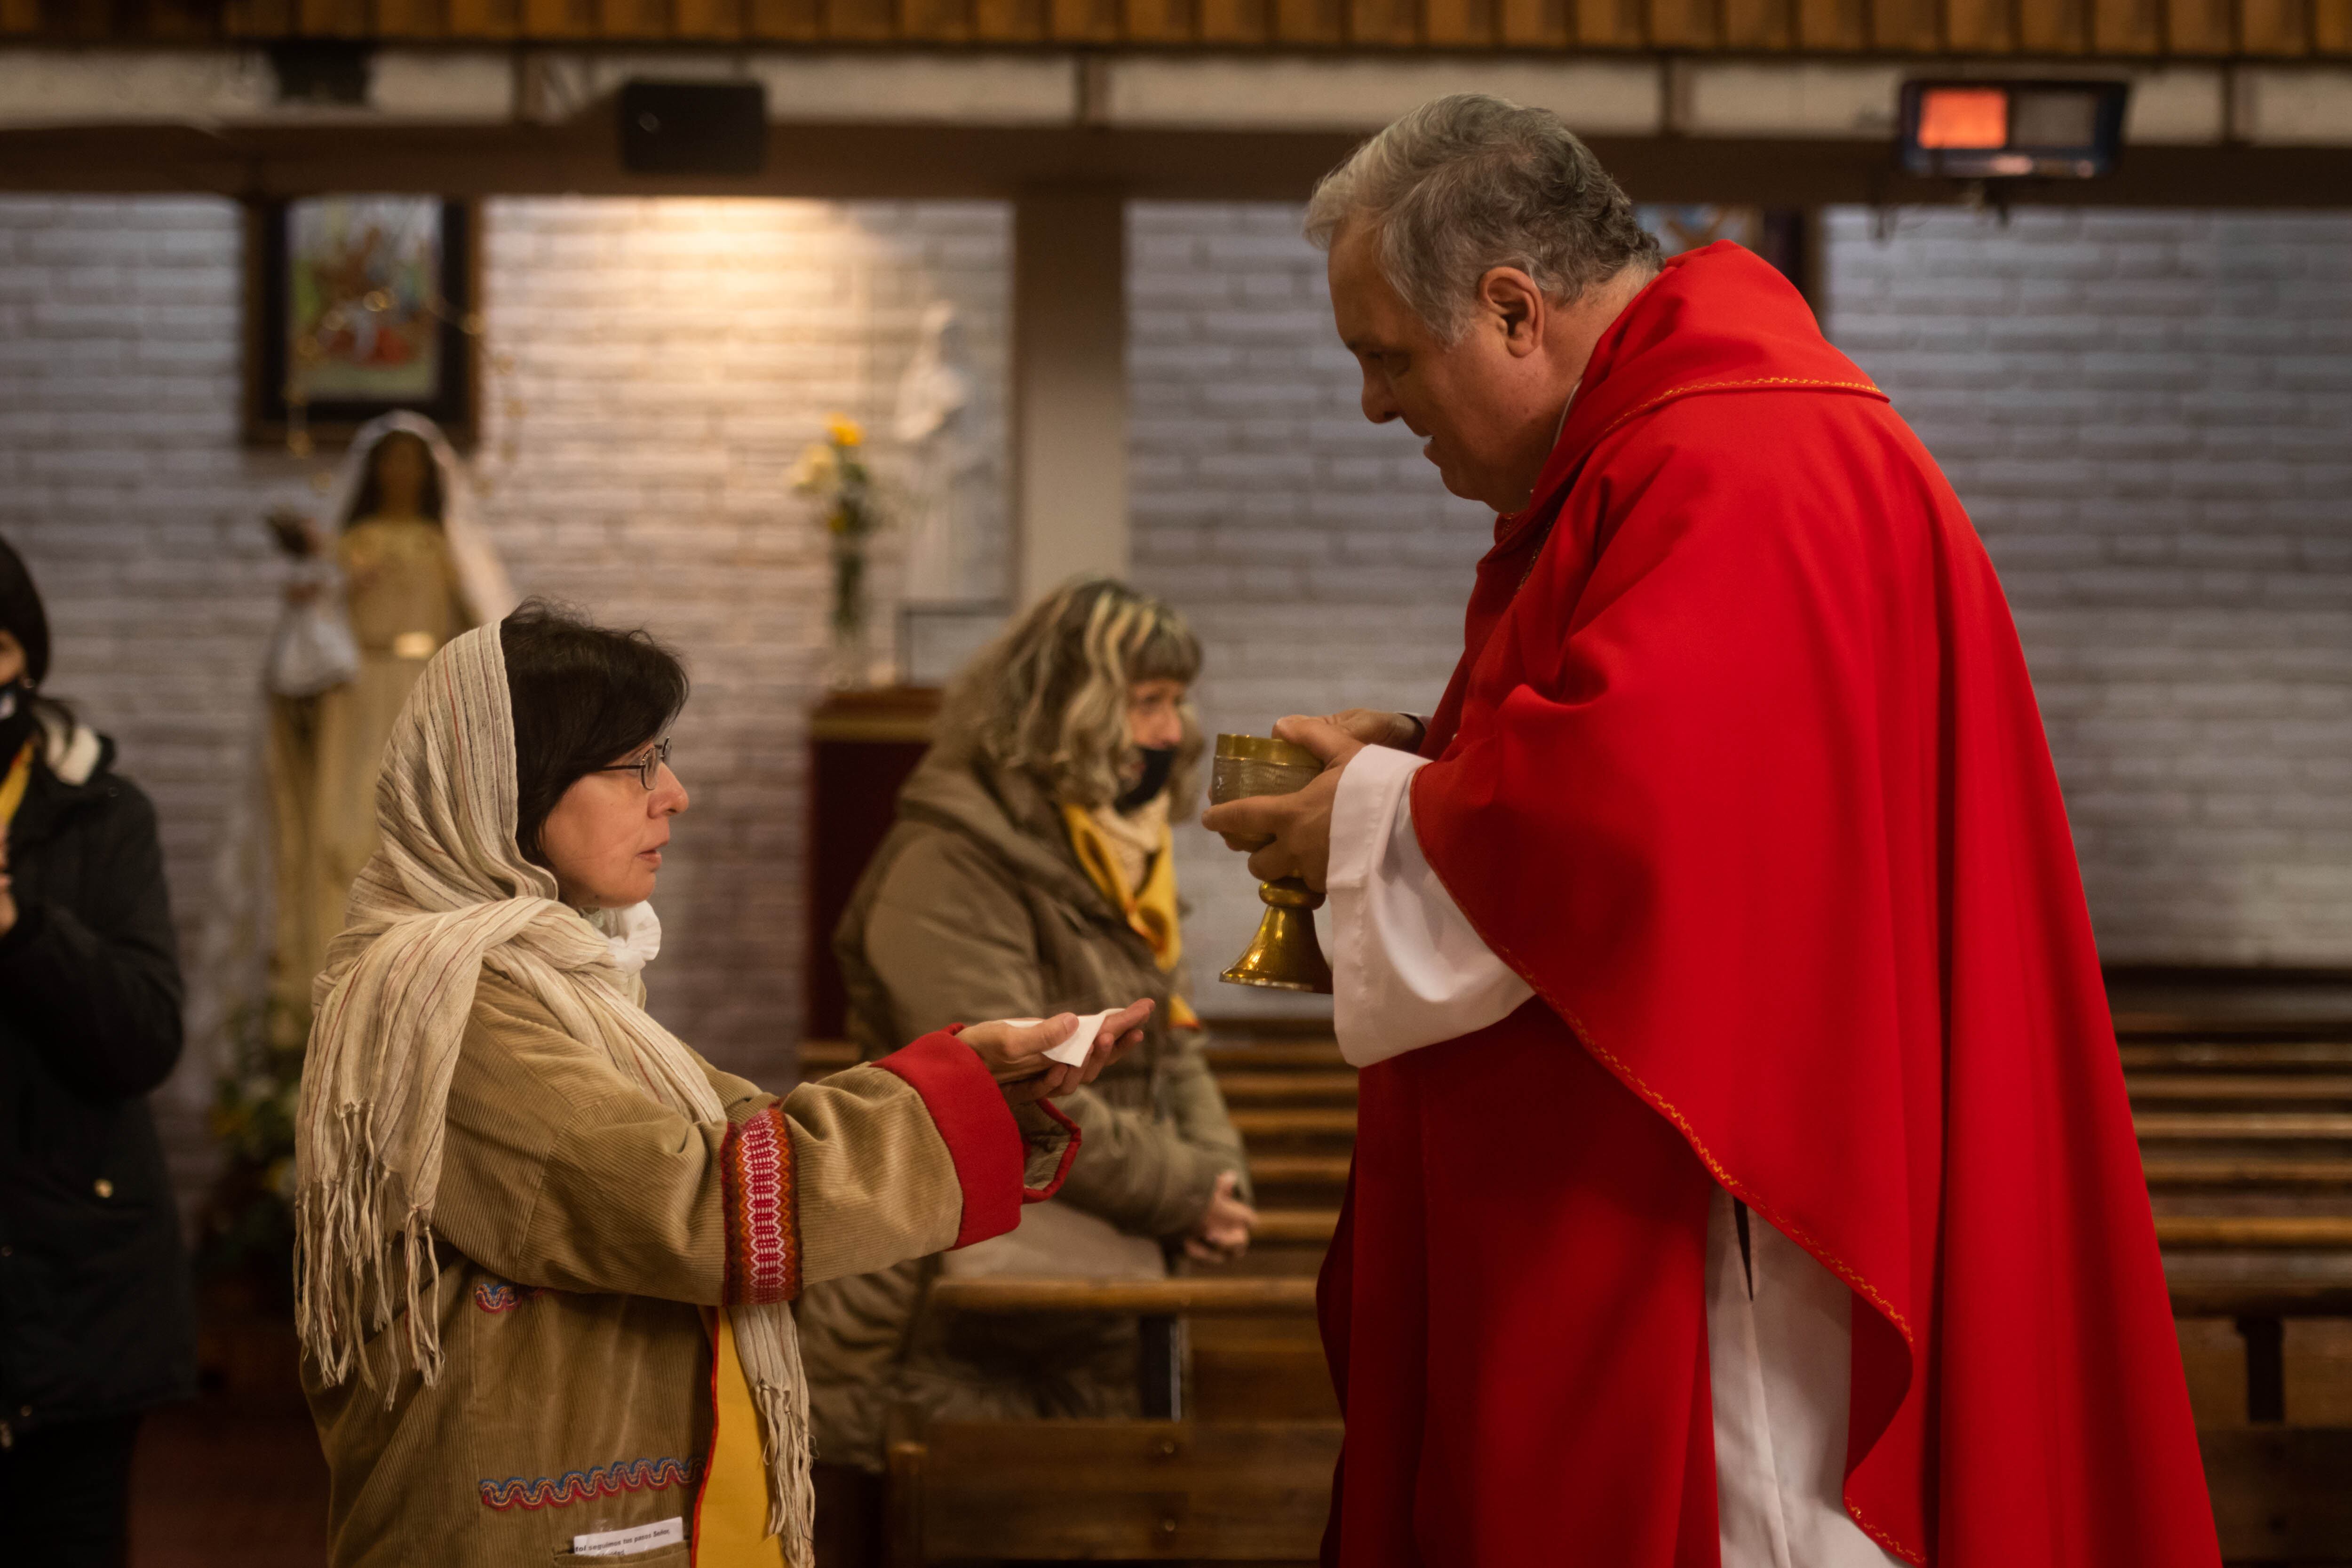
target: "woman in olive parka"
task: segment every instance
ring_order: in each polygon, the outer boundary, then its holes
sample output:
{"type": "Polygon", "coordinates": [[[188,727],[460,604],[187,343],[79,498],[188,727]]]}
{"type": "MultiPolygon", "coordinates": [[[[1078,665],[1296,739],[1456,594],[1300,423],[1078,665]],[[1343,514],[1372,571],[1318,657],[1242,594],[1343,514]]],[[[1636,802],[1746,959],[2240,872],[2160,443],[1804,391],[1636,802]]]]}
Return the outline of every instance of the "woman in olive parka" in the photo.
{"type": "Polygon", "coordinates": [[[967,1019],[1086,1013],[1132,996],[1156,1000],[1143,1046],[1061,1105],[1081,1128],[1082,1144],[1057,1201],[1028,1210],[1020,1231],[948,1259],[936,1257],[812,1289],[800,1304],[820,1461],[879,1468],[885,1411],[902,1400],[951,1420],[1136,1414],[1138,1336],[1133,1321],[1080,1317],[964,1319],[925,1310],[929,1285],[943,1269],[1102,1276],[1161,1274],[1165,1258],[1231,1258],[1246,1247],[1252,1225],[1244,1146],[1201,1053],[1202,1026],[1186,1000],[1170,819],[1187,802],[1202,743],[1186,696],[1202,661],[1198,642],[1175,611],[1112,580],[1075,582],[1038,604],[961,672],[946,695],[936,742],[900,795],[898,819],[866,869],[834,939],[850,1000],[849,1032],[868,1057],[917,1032],[967,1019]]]}

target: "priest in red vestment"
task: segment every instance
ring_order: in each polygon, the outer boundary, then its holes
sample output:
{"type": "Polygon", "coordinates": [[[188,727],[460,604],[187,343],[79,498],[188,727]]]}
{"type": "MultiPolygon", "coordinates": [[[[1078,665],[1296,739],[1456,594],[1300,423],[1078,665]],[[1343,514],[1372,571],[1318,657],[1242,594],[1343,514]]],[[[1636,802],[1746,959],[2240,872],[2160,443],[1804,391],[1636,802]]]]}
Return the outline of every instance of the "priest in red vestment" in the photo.
{"type": "Polygon", "coordinates": [[[1328,886],[1340,1047],[1361,1068],[1358,1155],[1319,1295],[1324,1340],[1348,1422],[1325,1558],[1347,1568],[1593,1564],[1597,1568],[2171,1568],[2219,1560],[2149,1208],[2065,816],[2012,622],[1985,552],[1937,466],[1867,375],[1826,342],[1801,296],[1767,264],[1727,243],[1661,263],[1621,191],[1551,114],[1470,95],[1427,104],[1370,142],[1319,186],[1308,214],[1372,422],[1405,421],[1452,489],[1501,513],[1471,594],[1459,668],[1428,720],[1360,710],[1278,727],[1327,758],[1326,774],[1300,795],[1214,808],[1213,829],[1276,835],[1250,868],[1328,886]]]}

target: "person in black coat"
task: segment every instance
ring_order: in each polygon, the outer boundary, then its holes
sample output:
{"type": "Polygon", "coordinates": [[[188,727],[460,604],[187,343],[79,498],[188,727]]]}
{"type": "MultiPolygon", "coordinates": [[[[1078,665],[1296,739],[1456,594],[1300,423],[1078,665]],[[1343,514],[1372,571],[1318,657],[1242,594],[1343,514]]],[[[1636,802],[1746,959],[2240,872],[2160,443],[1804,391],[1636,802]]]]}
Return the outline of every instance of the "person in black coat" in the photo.
{"type": "Polygon", "coordinates": [[[23,562],[0,540],[0,817],[6,852],[0,861],[0,1556],[48,1565],[119,1564],[124,1558],[131,1451],[142,1410],[194,1391],[194,1310],[174,1200],[146,1097],[170,1076],[183,1048],[182,991],[153,808],[135,784],[112,772],[113,746],[37,693],[48,664],[48,626],[23,562]]]}

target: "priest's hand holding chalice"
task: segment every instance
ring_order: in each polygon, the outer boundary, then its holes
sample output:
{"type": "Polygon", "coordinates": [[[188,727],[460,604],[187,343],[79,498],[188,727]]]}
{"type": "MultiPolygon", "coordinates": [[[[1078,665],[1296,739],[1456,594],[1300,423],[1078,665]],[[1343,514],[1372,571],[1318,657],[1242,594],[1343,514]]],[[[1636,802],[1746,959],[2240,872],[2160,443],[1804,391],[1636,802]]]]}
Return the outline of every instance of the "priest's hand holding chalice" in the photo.
{"type": "Polygon", "coordinates": [[[1261,879],[1260,896],[1268,910],[1247,952],[1220,976],[1225,982],[1323,994],[1332,992],[1331,972],[1316,938],[1311,911],[1323,902],[1329,857],[1330,819],[1340,773],[1368,742],[1410,746],[1420,726],[1411,716],[1357,709],[1325,717],[1287,716],[1274,726],[1274,739],[1225,733],[1217,737],[1205,826],[1223,837],[1229,847],[1250,853],[1249,870],[1261,879]]]}

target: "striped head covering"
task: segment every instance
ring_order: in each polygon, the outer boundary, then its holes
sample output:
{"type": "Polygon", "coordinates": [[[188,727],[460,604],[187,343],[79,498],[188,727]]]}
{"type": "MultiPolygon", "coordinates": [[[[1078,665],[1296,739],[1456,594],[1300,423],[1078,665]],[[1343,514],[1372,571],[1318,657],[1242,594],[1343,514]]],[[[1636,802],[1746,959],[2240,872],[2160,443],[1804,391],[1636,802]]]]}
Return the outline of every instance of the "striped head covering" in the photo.
{"type": "MultiPolygon", "coordinates": [[[[724,1107],[694,1055],[645,1011],[643,981],[614,936],[642,929],[650,911],[603,911],[589,921],[559,901],[553,874],[524,858],[517,844],[518,787],[513,721],[499,624],[457,637],[425,666],[389,737],[376,794],[381,846],[360,872],[315,993],[297,1131],[297,1311],[302,1343],[331,1385],[354,1370],[373,1388],[368,1337],[385,1330],[394,1373],[404,1357],[433,1385],[444,1363],[431,1298],[438,1280],[431,1223],[441,1165],[447,1095],[481,972],[486,967],[542,1002],[570,1037],[597,1049],[650,1100],[705,1124],[725,1119],[724,1107]]],[[[782,1302],[727,1308],[760,1423],[770,1479],[769,1533],[783,1535],[792,1562],[807,1563],[813,1514],[806,1384],[790,1306],[782,1302]]],[[[384,1380],[388,1405],[399,1384],[384,1380]]]]}

